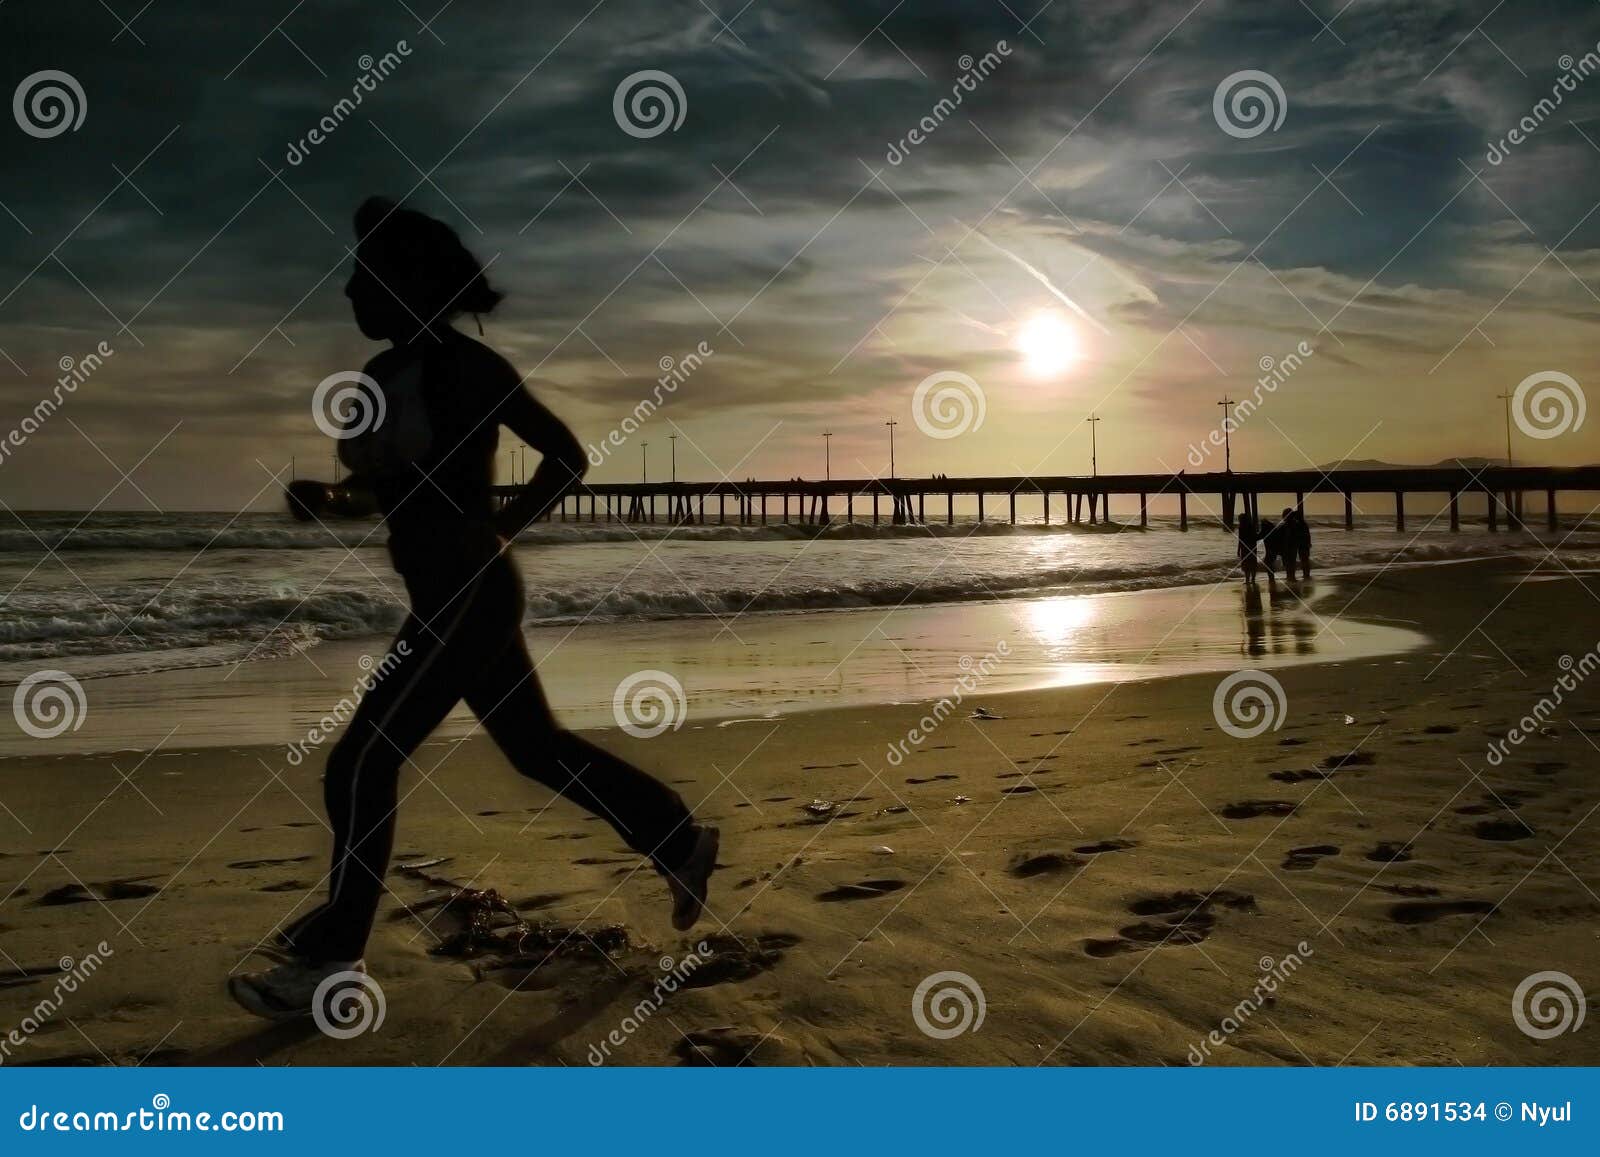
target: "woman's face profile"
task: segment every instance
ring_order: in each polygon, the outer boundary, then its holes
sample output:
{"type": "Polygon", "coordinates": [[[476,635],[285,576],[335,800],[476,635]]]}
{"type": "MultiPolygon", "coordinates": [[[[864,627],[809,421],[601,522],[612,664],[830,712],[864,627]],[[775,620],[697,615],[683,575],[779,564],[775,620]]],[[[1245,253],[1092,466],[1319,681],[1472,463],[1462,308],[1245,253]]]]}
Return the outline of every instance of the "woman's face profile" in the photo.
{"type": "Polygon", "coordinates": [[[373,340],[388,340],[395,336],[397,329],[396,315],[399,305],[359,257],[345,287],[346,296],[350,299],[356,323],[363,335],[373,340]]]}

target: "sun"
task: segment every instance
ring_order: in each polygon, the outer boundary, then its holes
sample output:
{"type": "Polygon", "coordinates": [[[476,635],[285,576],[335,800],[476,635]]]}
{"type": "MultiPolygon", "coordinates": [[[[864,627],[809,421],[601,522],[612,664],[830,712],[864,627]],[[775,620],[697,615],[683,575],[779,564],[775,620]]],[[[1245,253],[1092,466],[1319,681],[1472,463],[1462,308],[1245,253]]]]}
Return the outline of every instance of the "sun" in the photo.
{"type": "Polygon", "coordinates": [[[1082,351],[1078,332],[1061,313],[1053,310],[1042,310],[1033,314],[1024,324],[1016,336],[1015,345],[1024,358],[1028,371],[1036,377],[1047,377],[1059,374],[1077,362],[1082,351]]]}

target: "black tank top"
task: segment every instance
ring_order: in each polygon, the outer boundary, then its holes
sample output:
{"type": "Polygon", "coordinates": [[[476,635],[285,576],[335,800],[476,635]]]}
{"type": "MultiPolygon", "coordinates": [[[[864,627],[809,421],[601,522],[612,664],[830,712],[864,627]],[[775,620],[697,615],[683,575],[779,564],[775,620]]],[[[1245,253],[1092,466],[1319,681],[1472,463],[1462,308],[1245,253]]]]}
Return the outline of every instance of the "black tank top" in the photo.
{"type": "Polygon", "coordinates": [[[499,435],[497,411],[501,401],[466,371],[469,338],[458,337],[384,351],[365,368],[380,394],[364,429],[358,414],[347,429],[361,429],[340,441],[339,459],[370,486],[388,523],[391,557],[400,572],[477,571],[499,548],[494,525],[493,470],[499,435]]]}

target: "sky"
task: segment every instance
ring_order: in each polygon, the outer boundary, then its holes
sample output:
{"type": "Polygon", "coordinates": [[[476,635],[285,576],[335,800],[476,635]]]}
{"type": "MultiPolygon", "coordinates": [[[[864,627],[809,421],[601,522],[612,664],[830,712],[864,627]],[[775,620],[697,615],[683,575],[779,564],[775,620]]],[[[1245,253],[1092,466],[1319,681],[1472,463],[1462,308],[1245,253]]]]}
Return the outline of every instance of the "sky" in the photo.
{"type": "Polygon", "coordinates": [[[625,481],[665,477],[672,434],[680,479],[821,476],[827,430],[835,478],[887,473],[891,418],[898,474],[1085,474],[1094,412],[1101,473],[1217,468],[1218,399],[1254,399],[1231,435],[1236,469],[1294,468],[1360,458],[1410,463],[1506,452],[1506,402],[1525,380],[1512,432],[1517,462],[1600,462],[1600,414],[1575,422],[1600,380],[1600,6],[1590,0],[1498,4],[1400,0],[1096,3],[1067,0],[589,0],[541,3],[311,0],[223,7],[191,0],[14,0],[0,8],[0,42],[13,117],[0,121],[0,500],[13,509],[274,509],[291,458],[300,477],[328,474],[332,447],[312,411],[317,384],[378,352],[353,326],[343,294],[355,205],[380,192],[450,222],[507,296],[484,335],[597,453],[591,481],[625,481]],[[1520,412],[1541,388],[1568,400],[1552,419],[1520,412]],[[54,86],[74,106],[63,121],[29,98],[54,86]],[[69,390],[58,379],[103,346],[112,352],[69,390]],[[710,351],[668,391],[657,378],[696,350],[710,351]],[[662,402],[636,430],[623,424],[645,398],[662,402]],[[52,394],[60,405],[24,432],[23,419],[52,394]]]}

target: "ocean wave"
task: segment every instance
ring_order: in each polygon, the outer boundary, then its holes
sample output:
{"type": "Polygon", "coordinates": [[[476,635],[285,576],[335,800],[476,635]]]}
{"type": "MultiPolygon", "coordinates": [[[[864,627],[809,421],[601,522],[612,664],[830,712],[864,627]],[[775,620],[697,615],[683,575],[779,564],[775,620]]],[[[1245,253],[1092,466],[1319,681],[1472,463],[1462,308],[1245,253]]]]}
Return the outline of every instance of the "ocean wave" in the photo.
{"type": "MultiPolygon", "coordinates": [[[[93,593],[65,588],[40,597],[19,590],[0,607],[0,664],[70,656],[114,655],[214,647],[245,648],[251,657],[262,657],[331,640],[382,636],[395,631],[407,613],[397,590],[313,589],[303,592],[286,583],[255,590],[240,582],[158,588],[107,588],[93,593]]],[[[997,573],[939,572],[937,565],[921,576],[859,576],[825,583],[707,584],[698,589],[618,589],[597,597],[593,585],[556,586],[542,580],[537,567],[526,567],[526,626],[707,617],[727,618],[744,614],[842,610],[1006,599],[1064,593],[1105,593],[1221,581],[1234,571],[1231,557],[1213,550],[1204,563],[1086,564],[997,573]]],[[[1343,569],[1369,569],[1394,563],[1447,561],[1505,554],[1503,543],[1459,541],[1415,543],[1398,551],[1377,549],[1340,562],[1343,569]]]]}
{"type": "MultiPolygon", "coordinates": [[[[295,550],[383,548],[388,534],[380,522],[299,523],[283,523],[95,526],[50,525],[0,529],[0,554],[107,551],[192,552],[219,550],[295,550]]],[[[770,523],[766,525],[702,524],[539,523],[517,536],[517,545],[566,545],[672,541],[684,543],[842,541],[1078,533],[1117,533],[1119,526],[1076,526],[958,522],[953,524],[901,525],[837,521],[824,525],[770,523]]]]}
{"type": "MultiPolygon", "coordinates": [[[[229,518],[187,515],[87,523],[60,515],[31,518],[28,526],[0,527],[0,554],[40,555],[46,552],[113,551],[188,552],[227,550],[322,550],[382,549],[388,537],[381,521],[298,523],[281,516],[254,514],[229,518]]],[[[914,525],[836,520],[824,525],[771,522],[767,524],[629,524],[579,521],[538,523],[522,532],[515,541],[522,546],[657,542],[668,538],[677,543],[925,540],[929,539],[1115,535],[1144,530],[1135,521],[1089,524],[989,521],[980,524],[965,516],[950,524],[940,519],[914,525]]],[[[1470,555],[1504,550],[1503,539],[1474,536],[1474,527],[1447,543],[1428,542],[1427,548],[1470,555]]],[[[1177,527],[1176,518],[1152,516],[1148,530],[1157,533],[1177,527]]],[[[1195,534],[1216,533],[1218,522],[1196,517],[1189,522],[1195,534]]],[[[1386,529],[1387,518],[1365,515],[1357,521],[1361,530],[1386,529]]],[[[1312,519],[1314,530],[1338,534],[1340,520],[1312,519]]],[[[1558,534],[1566,535],[1574,525],[1569,519],[1558,534]]]]}

